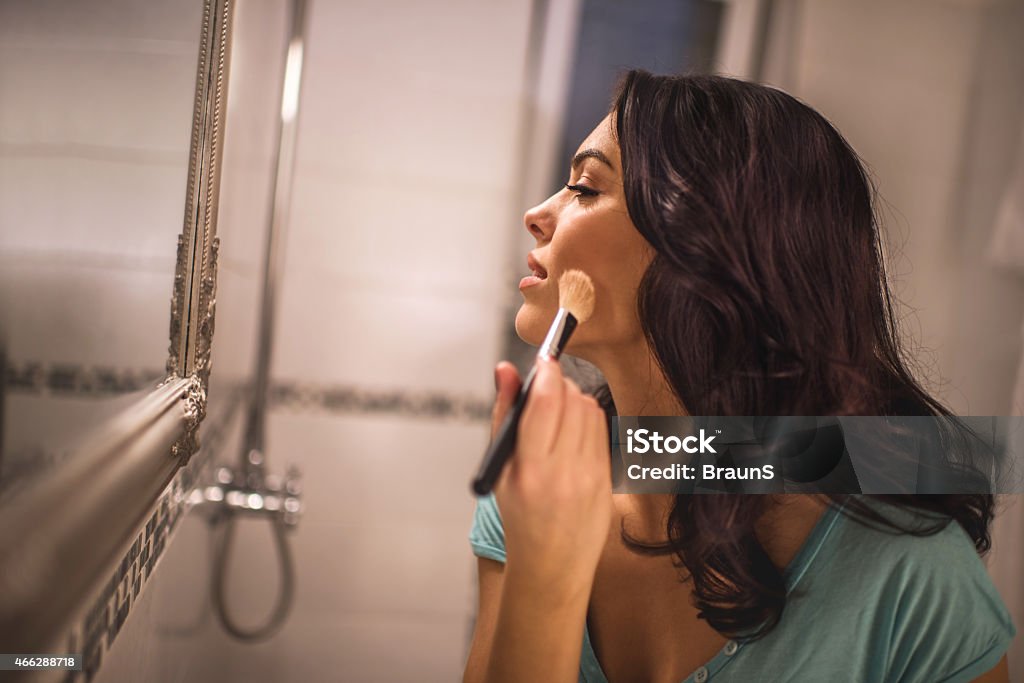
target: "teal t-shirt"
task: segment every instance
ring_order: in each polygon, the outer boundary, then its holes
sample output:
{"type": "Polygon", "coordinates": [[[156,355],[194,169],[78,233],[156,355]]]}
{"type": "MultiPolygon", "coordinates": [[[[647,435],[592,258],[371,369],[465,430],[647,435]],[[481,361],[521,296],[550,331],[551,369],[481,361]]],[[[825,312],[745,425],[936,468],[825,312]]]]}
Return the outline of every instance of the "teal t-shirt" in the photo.
{"type": "MultiPolygon", "coordinates": [[[[682,683],[777,681],[810,681],[890,683],[957,683],[971,680],[993,668],[1005,653],[1016,632],[1010,617],[969,537],[955,521],[934,536],[918,537],[869,528],[830,505],[785,571],[790,594],[780,623],[763,639],[744,644],[731,641],[714,657],[689,675],[682,683]]],[[[504,531],[493,495],[479,499],[469,539],[475,555],[505,562],[504,531]]],[[[608,683],[585,630],[579,677],[580,683],[608,683]]],[[[890,520],[913,523],[916,513],[872,500],[890,520]]]]}

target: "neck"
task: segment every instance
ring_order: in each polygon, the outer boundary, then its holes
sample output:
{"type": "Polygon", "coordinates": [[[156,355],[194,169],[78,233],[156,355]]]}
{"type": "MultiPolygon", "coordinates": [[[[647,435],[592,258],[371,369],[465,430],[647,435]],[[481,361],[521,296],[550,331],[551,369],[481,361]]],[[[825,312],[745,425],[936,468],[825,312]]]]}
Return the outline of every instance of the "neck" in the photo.
{"type": "MultiPolygon", "coordinates": [[[[608,385],[618,416],[679,416],[688,415],[666,380],[645,339],[641,339],[630,345],[598,354],[579,355],[595,365],[602,373],[608,385]]],[[[653,543],[663,542],[666,538],[665,526],[676,497],[670,494],[653,494],[635,495],[615,495],[617,512],[633,537],[653,543]]]]}
{"type": "Polygon", "coordinates": [[[624,416],[679,416],[688,414],[669,385],[645,340],[640,340],[626,349],[621,349],[595,358],[591,361],[600,369],[608,384],[618,414],[624,416]]]}

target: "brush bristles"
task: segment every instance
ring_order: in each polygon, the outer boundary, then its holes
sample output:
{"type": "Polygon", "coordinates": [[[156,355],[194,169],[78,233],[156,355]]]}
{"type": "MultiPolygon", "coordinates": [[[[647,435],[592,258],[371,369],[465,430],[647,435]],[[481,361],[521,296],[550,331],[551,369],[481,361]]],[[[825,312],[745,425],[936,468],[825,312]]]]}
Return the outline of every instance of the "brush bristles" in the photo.
{"type": "Polygon", "coordinates": [[[559,306],[566,309],[576,318],[578,323],[583,323],[591,316],[594,307],[595,293],[591,278],[582,271],[573,269],[564,272],[559,279],[559,306]]]}

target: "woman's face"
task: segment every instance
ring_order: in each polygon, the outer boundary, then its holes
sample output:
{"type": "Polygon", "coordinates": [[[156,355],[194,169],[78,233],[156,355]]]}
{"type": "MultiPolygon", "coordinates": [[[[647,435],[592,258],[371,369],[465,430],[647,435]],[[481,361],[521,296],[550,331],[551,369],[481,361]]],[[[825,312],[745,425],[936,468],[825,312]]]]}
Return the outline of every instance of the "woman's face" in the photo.
{"type": "Polygon", "coordinates": [[[606,350],[643,341],[643,335],[636,309],[637,293],[641,279],[654,255],[653,250],[637,230],[628,214],[624,193],[619,148],[614,135],[614,119],[609,115],[584,140],[572,161],[568,185],[525,213],[524,224],[537,243],[529,255],[527,267],[533,274],[519,283],[524,302],[516,317],[516,331],[523,340],[534,345],[541,344],[558,308],[558,277],[568,269],[579,269],[591,276],[595,289],[595,308],[592,317],[578,328],[567,347],[569,353],[592,361],[606,350]]]}

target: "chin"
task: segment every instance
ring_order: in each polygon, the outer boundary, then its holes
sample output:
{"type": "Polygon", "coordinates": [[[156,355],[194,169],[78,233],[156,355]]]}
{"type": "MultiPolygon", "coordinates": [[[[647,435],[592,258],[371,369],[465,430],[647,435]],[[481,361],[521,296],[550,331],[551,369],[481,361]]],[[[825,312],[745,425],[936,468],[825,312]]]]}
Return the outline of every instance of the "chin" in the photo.
{"type": "Polygon", "coordinates": [[[515,320],[515,330],[520,339],[533,346],[540,346],[543,342],[554,316],[553,310],[549,315],[544,316],[544,311],[539,310],[537,306],[524,303],[517,313],[515,320]]]}
{"type": "MultiPolygon", "coordinates": [[[[518,310],[515,320],[515,328],[517,335],[522,341],[535,347],[539,347],[543,342],[548,332],[550,325],[554,318],[555,310],[547,311],[540,307],[525,303],[518,310]]],[[[591,362],[590,354],[591,346],[588,342],[589,335],[584,331],[577,329],[565,348],[563,353],[591,362]]]]}

